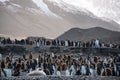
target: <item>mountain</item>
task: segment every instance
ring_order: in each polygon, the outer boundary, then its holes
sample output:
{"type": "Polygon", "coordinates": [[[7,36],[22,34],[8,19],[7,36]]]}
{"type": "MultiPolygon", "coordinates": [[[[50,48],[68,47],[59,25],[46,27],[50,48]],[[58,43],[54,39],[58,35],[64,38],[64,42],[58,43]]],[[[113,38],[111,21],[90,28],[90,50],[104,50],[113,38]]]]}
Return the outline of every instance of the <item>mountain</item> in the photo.
{"type": "Polygon", "coordinates": [[[62,0],[0,0],[0,34],[6,36],[6,35],[12,37],[20,37],[35,36],[51,38],[55,38],[72,28],[78,27],[79,28],[84,29],[91,28],[95,26],[102,26],[103,28],[115,31],[120,31],[120,25],[115,22],[111,20],[104,20],[101,18],[97,17],[90,12],[84,9],[75,7],[75,6],[66,3],[62,0]],[[57,2],[58,1],[60,2],[57,2]]]}
{"type": "Polygon", "coordinates": [[[109,30],[99,27],[93,27],[95,28],[83,29],[77,28],[73,28],[69,30],[63,34],[58,37],[57,39],[61,40],[65,40],[80,41],[89,41],[93,39],[99,39],[104,42],[109,43],[109,42],[116,43],[120,43],[120,32],[117,32],[109,30]]]}

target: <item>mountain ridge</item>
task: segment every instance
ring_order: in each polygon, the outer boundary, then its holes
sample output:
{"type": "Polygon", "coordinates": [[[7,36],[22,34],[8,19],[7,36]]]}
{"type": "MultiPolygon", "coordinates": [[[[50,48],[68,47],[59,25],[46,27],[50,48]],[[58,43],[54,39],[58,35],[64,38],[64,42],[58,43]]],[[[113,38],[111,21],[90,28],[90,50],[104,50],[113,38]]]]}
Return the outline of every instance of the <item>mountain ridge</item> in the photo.
{"type": "Polygon", "coordinates": [[[67,31],[55,39],[63,40],[67,40],[78,41],[89,41],[93,39],[100,39],[101,41],[109,43],[109,42],[114,43],[120,43],[119,39],[120,41],[120,32],[113,31],[100,27],[96,27],[92,28],[84,29],[77,28],[73,28],[67,31]]]}

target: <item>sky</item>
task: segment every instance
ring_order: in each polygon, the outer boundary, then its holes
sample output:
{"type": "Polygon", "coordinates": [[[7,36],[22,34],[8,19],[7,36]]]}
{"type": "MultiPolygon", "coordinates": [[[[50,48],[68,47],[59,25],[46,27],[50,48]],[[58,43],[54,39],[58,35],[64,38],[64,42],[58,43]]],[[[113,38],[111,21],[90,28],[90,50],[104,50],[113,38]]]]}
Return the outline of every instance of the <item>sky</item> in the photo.
{"type": "MultiPolygon", "coordinates": [[[[95,15],[99,17],[101,17],[107,20],[109,20],[107,19],[113,20],[120,24],[120,0],[60,0],[63,1],[69,4],[82,8],[84,8],[91,12],[95,15]]],[[[56,1],[58,0],[54,0],[56,1]]]]}

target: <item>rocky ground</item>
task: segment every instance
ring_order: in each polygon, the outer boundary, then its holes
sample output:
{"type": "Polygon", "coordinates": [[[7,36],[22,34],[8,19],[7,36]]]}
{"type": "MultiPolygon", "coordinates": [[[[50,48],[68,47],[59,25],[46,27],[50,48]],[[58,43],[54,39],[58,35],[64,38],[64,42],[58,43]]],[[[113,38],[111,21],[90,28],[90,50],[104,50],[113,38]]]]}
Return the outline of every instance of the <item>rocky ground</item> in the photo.
{"type": "Polygon", "coordinates": [[[97,77],[83,76],[72,76],[68,77],[62,76],[46,76],[48,77],[42,76],[28,76],[30,77],[26,76],[23,76],[19,77],[6,77],[2,78],[4,77],[0,78],[0,80],[120,80],[120,77],[116,77],[112,76],[106,77],[97,76],[97,77]]]}
{"type": "Polygon", "coordinates": [[[98,56],[105,56],[109,54],[107,53],[110,53],[114,55],[116,55],[120,53],[120,49],[112,48],[114,49],[108,48],[85,48],[71,47],[64,47],[60,46],[62,47],[51,46],[47,46],[39,47],[39,48],[34,45],[26,45],[28,46],[22,45],[3,45],[5,46],[0,46],[0,53],[4,55],[8,55],[11,50],[13,54],[14,55],[18,54],[16,55],[23,55],[20,53],[23,53],[28,54],[31,50],[34,54],[37,53],[47,53],[45,52],[50,53],[48,52],[52,53],[51,52],[64,54],[65,52],[65,54],[74,53],[83,53],[89,55],[87,54],[91,55],[90,54],[98,56]]]}

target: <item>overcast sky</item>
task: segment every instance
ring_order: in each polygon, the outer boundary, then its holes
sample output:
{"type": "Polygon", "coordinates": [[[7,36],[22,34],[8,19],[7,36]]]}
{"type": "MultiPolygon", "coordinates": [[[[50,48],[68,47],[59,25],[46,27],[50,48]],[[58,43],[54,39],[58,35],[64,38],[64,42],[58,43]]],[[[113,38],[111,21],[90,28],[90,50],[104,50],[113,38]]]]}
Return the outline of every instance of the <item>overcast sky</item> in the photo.
{"type": "Polygon", "coordinates": [[[99,17],[104,17],[115,21],[119,23],[120,25],[120,0],[63,0],[61,1],[65,1],[65,2],[78,7],[87,9],[88,10],[94,14],[95,15],[99,17]]]}

